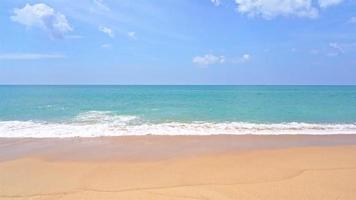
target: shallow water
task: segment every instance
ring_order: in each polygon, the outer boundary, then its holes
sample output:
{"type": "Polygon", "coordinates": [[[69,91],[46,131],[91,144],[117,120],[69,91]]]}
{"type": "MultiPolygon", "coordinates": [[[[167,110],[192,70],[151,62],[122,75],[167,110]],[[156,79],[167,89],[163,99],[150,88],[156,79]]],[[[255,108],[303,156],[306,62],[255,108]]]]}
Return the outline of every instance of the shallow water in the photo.
{"type": "Polygon", "coordinates": [[[0,86],[0,137],[73,137],[77,136],[88,137],[96,136],[141,135],[154,134],[161,135],[200,135],[223,134],[255,134],[259,135],[282,134],[347,134],[356,133],[356,86],[0,86]]]}

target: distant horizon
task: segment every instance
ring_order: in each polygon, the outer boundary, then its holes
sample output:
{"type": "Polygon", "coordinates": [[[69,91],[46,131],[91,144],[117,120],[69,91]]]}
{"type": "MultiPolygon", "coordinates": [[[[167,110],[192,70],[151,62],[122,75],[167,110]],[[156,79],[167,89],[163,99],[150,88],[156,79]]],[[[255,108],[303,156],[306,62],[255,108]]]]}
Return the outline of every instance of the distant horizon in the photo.
{"type": "Polygon", "coordinates": [[[356,86],[356,84],[0,84],[0,86],[356,86]]]}

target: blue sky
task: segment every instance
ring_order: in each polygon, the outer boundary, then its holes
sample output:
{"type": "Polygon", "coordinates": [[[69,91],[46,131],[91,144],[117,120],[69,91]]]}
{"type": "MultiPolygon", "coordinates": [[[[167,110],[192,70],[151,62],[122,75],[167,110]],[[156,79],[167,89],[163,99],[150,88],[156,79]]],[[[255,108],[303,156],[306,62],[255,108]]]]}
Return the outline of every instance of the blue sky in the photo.
{"type": "Polygon", "coordinates": [[[46,0],[40,1],[7,0],[0,2],[0,84],[356,84],[356,2],[351,0],[134,0],[46,0]]]}

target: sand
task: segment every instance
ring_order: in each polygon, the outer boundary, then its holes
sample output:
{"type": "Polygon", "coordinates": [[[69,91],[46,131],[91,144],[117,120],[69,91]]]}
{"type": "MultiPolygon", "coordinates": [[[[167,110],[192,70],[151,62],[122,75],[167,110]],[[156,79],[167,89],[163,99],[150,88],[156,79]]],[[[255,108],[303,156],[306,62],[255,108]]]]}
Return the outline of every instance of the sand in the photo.
{"type": "Polygon", "coordinates": [[[285,199],[318,199],[329,200],[356,199],[356,135],[351,136],[235,136],[169,137],[161,136],[77,139],[0,139],[0,199],[60,199],[64,200],[91,199],[156,199],[160,200],[191,199],[214,199],[218,200],[233,199],[264,199],[268,200],[285,199]]]}

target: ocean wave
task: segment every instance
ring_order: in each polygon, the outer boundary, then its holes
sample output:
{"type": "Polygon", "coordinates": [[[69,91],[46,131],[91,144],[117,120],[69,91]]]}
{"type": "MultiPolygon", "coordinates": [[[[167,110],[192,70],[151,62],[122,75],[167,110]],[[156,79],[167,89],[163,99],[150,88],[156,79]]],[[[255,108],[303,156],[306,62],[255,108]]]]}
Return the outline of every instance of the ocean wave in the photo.
{"type": "Polygon", "coordinates": [[[121,121],[122,119],[130,121],[138,118],[126,118],[127,116],[122,118],[118,116],[119,122],[110,120],[105,118],[95,122],[92,120],[77,121],[62,123],[36,122],[30,121],[0,121],[0,137],[13,138],[57,138],[80,137],[124,136],[143,135],[249,135],[280,135],[284,134],[289,135],[296,135],[300,134],[313,135],[348,134],[356,134],[356,124],[324,124],[298,123],[294,122],[290,123],[262,124],[256,123],[236,122],[216,123],[202,122],[182,123],[178,122],[162,123],[157,124],[153,123],[130,124],[121,121]]]}
{"type": "Polygon", "coordinates": [[[109,111],[89,111],[87,112],[81,113],[77,116],[75,117],[73,121],[79,123],[110,123],[118,125],[124,125],[129,124],[129,123],[139,119],[137,116],[127,115],[115,115],[113,112],[109,111]]]}
{"type": "Polygon", "coordinates": [[[295,135],[299,134],[316,135],[339,134],[356,134],[356,123],[352,124],[328,124],[306,123],[290,122],[292,123],[259,123],[237,122],[223,122],[219,123],[209,122],[192,122],[188,123],[178,122],[174,122],[154,123],[143,120],[140,117],[131,115],[118,115],[109,111],[90,111],[81,113],[68,121],[62,122],[14,121],[0,121],[0,137],[13,138],[21,138],[25,137],[34,138],[56,138],[79,137],[125,136],[138,135],[232,135],[279,135],[284,134],[295,135]]]}

